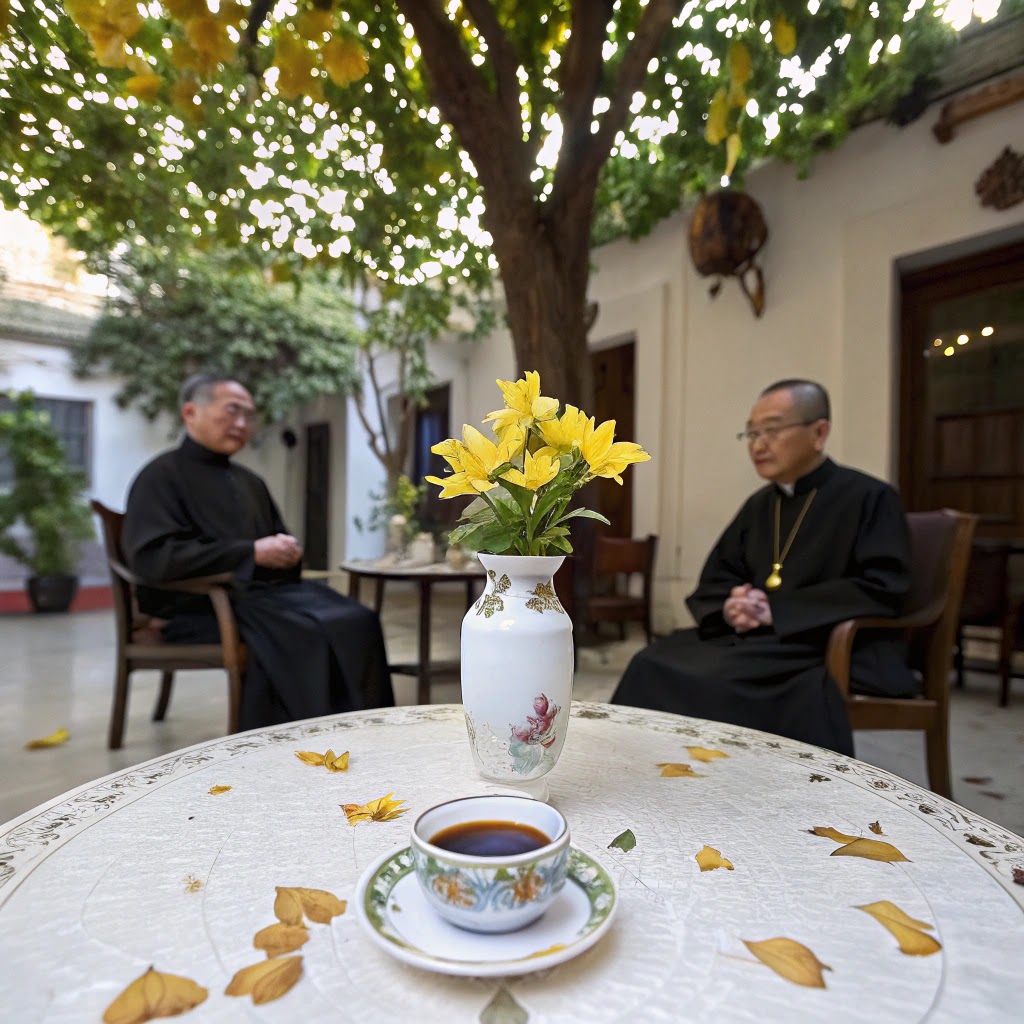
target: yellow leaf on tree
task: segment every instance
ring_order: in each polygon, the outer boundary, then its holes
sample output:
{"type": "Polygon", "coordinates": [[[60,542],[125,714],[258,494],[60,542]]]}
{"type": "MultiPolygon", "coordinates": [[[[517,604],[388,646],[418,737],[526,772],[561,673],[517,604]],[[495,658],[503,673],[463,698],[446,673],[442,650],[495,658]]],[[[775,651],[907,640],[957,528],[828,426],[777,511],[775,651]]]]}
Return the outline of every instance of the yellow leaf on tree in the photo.
{"type": "Polygon", "coordinates": [[[324,756],[324,765],[330,772],[344,772],[348,770],[349,764],[349,751],[338,755],[334,755],[333,750],[329,749],[324,756]]]}
{"type": "Polygon", "coordinates": [[[265,952],[269,959],[277,957],[284,953],[292,952],[298,949],[308,941],[309,935],[308,929],[303,925],[289,925],[281,923],[276,923],[262,929],[254,935],[253,943],[254,947],[265,952]]]}
{"type": "Polygon", "coordinates": [[[142,1024],[155,1018],[176,1016],[192,1009],[206,1000],[209,991],[189,979],[157,971],[151,966],[144,974],[127,986],[107,1008],[102,1017],[104,1024],[142,1024]]]}
{"type": "Polygon", "coordinates": [[[727,161],[725,173],[727,177],[731,176],[742,150],[742,142],[739,133],[733,133],[728,136],[726,144],[727,161]]]}
{"type": "Polygon", "coordinates": [[[831,839],[836,842],[844,844],[852,843],[861,837],[848,835],[840,832],[834,828],[818,826],[809,830],[810,834],[831,839]]]}
{"type": "Polygon", "coordinates": [[[347,817],[350,826],[354,826],[363,821],[386,821],[393,820],[410,809],[406,807],[399,807],[405,800],[392,800],[393,792],[385,796],[362,805],[354,804],[341,805],[347,817]]]}
{"type": "Polygon", "coordinates": [[[232,788],[230,785],[215,785],[208,791],[210,795],[218,795],[228,791],[232,788]]]}
{"type": "Polygon", "coordinates": [[[729,46],[728,60],[731,78],[741,88],[751,77],[751,60],[749,50],[742,41],[735,41],[729,46]]]}
{"type": "Polygon", "coordinates": [[[729,107],[726,89],[719,89],[710,102],[705,130],[706,141],[712,145],[718,145],[728,136],[727,120],[729,107]]]}
{"type": "Polygon", "coordinates": [[[942,948],[940,943],[923,930],[934,930],[933,925],[912,918],[890,901],[879,901],[871,904],[856,907],[872,916],[890,932],[896,939],[902,952],[907,955],[926,956],[937,952],[942,948]]]}
{"type": "Polygon", "coordinates": [[[694,760],[706,763],[719,759],[728,758],[727,754],[718,750],[692,746],[687,748],[690,757],[694,760]]]}
{"type": "Polygon", "coordinates": [[[779,53],[785,56],[792,54],[796,48],[796,34],[795,27],[782,16],[775,18],[771,27],[773,40],[779,53]]]}
{"type": "Polygon", "coordinates": [[[0,34],[5,33],[9,26],[10,22],[10,9],[9,0],[0,0],[0,34]]]}
{"type": "Polygon", "coordinates": [[[151,100],[158,94],[163,83],[163,78],[159,75],[149,73],[131,76],[125,83],[125,90],[128,94],[144,100],[151,100]]]}
{"type": "Polygon", "coordinates": [[[298,925],[302,923],[303,914],[315,923],[327,924],[334,917],[344,913],[348,904],[325,890],[300,887],[276,887],[277,896],[275,900],[274,913],[284,925],[298,925]]]}
{"type": "Polygon", "coordinates": [[[853,856],[876,861],[889,862],[909,862],[908,858],[895,847],[888,843],[866,838],[859,838],[834,850],[830,856],[853,856]]]}
{"type": "Polygon", "coordinates": [[[322,10],[314,7],[306,10],[298,19],[296,23],[296,29],[299,35],[314,42],[319,42],[323,36],[331,31],[334,21],[334,15],[330,9],[322,10]]]}
{"type": "Polygon", "coordinates": [[[655,766],[662,769],[661,774],[662,777],[704,777],[692,770],[689,764],[673,763],[659,763],[655,766]]]}
{"type": "Polygon", "coordinates": [[[162,4],[173,17],[181,21],[207,13],[208,8],[205,0],[162,0],[162,4]]]}
{"type": "Polygon", "coordinates": [[[104,24],[88,33],[97,63],[104,67],[115,68],[126,66],[128,54],[126,47],[127,38],[124,34],[104,24]]]}
{"type": "Polygon", "coordinates": [[[282,958],[273,958],[239,970],[234,976],[225,990],[226,995],[236,996],[251,995],[254,1004],[258,1005],[278,999],[289,991],[302,975],[302,956],[282,958]]]}
{"type": "Polygon", "coordinates": [[[29,741],[25,745],[25,749],[44,749],[60,745],[66,742],[70,739],[70,732],[65,728],[60,728],[47,736],[29,741]]]}
{"type": "Polygon", "coordinates": [[[305,764],[312,766],[319,766],[324,765],[326,755],[310,751],[296,751],[295,756],[305,764]]]}
{"type": "Polygon", "coordinates": [[[819,961],[810,949],[794,940],[782,937],[778,937],[758,942],[749,942],[742,940],[750,952],[762,962],[782,977],[794,983],[808,987],[826,988],[822,971],[832,969],[819,961]]]}
{"type": "Polygon", "coordinates": [[[336,85],[345,86],[364,77],[369,72],[369,61],[366,51],[353,39],[332,39],[322,48],[322,59],[325,70],[336,85]]]}
{"type": "Polygon", "coordinates": [[[694,856],[700,868],[701,872],[724,868],[728,870],[734,870],[733,864],[728,859],[724,858],[718,850],[706,845],[694,856]]]}

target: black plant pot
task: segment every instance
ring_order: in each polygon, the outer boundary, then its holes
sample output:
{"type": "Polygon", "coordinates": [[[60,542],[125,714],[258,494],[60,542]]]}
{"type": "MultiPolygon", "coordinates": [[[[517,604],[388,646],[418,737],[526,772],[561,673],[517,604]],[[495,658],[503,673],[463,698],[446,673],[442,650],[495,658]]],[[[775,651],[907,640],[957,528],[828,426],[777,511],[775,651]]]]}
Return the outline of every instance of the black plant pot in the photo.
{"type": "Polygon", "coordinates": [[[26,581],[26,587],[34,612],[67,612],[77,592],[79,581],[76,575],[45,575],[29,577],[26,581]]]}

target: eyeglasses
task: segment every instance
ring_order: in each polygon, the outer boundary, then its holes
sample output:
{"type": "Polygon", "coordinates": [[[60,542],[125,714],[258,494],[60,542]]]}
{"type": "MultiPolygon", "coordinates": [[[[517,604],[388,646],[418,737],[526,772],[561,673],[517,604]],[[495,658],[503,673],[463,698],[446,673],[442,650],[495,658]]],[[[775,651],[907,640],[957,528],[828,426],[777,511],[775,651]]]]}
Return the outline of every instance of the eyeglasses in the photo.
{"type": "Polygon", "coordinates": [[[808,426],[818,421],[816,420],[808,420],[782,424],[772,425],[757,429],[748,429],[740,432],[736,435],[737,441],[745,441],[749,444],[755,443],[762,438],[768,443],[772,443],[782,431],[795,427],[808,426]]]}
{"type": "Polygon", "coordinates": [[[256,410],[233,403],[228,403],[220,408],[219,413],[232,422],[242,419],[247,425],[251,426],[257,423],[259,414],[256,410]]]}

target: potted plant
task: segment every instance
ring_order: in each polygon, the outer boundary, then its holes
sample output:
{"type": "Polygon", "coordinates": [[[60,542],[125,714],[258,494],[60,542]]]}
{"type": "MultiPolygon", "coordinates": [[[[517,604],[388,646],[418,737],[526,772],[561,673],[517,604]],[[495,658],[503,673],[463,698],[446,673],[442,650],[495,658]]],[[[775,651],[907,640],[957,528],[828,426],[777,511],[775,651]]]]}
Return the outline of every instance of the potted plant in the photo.
{"type": "Polygon", "coordinates": [[[50,424],[48,415],[35,409],[32,391],[4,394],[11,406],[0,413],[0,447],[13,467],[10,487],[0,492],[0,552],[24,565],[31,572],[25,586],[35,611],[66,611],[74,597],[79,582],[75,573],[80,543],[94,536],[90,510],[80,494],[86,484],[83,475],[68,465],[59,439],[50,424]]]}

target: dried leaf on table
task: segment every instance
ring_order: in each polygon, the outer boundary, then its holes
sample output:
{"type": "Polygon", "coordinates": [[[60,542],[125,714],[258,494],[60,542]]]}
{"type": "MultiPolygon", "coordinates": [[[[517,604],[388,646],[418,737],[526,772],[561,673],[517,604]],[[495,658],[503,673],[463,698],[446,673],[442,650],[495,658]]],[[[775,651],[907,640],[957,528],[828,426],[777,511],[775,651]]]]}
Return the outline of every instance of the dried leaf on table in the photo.
{"type": "Polygon", "coordinates": [[[656,767],[662,768],[661,777],[703,777],[701,774],[693,772],[689,764],[675,763],[657,763],[656,767]]]}
{"type": "Polygon", "coordinates": [[[324,756],[324,765],[329,771],[337,773],[348,771],[350,754],[347,751],[335,756],[333,750],[329,749],[324,756]]]}
{"type": "Polygon", "coordinates": [[[202,881],[192,874],[191,874],[182,879],[182,880],[185,885],[185,893],[191,893],[201,890],[203,884],[202,881]]]}
{"type": "Polygon", "coordinates": [[[305,764],[312,766],[322,766],[325,762],[325,755],[319,753],[308,751],[295,751],[295,756],[305,764]]]}
{"type": "Polygon", "coordinates": [[[830,856],[853,856],[871,860],[891,863],[896,862],[911,862],[898,849],[891,844],[871,839],[861,838],[835,849],[830,856]]]}
{"type": "Polygon", "coordinates": [[[608,846],[609,849],[618,848],[624,852],[628,852],[635,848],[636,844],[635,836],[631,829],[627,829],[614,838],[608,846]]]}
{"type": "Polygon", "coordinates": [[[236,996],[251,995],[254,1004],[258,1005],[278,999],[289,991],[301,977],[303,957],[298,956],[283,958],[272,958],[242,969],[237,972],[225,990],[225,995],[236,996]]]}
{"type": "Polygon", "coordinates": [[[479,1018],[480,1024],[526,1024],[529,1019],[529,1014],[523,1007],[518,1004],[512,995],[506,988],[500,988],[490,1002],[481,1012],[479,1018]]]}
{"type": "Polygon", "coordinates": [[[943,947],[933,936],[926,934],[926,930],[935,930],[933,925],[912,918],[890,901],[879,901],[871,904],[856,907],[872,916],[890,932],[897,940],[901,951],[906,955],[927,956],[939,951],[943,947]]]}
{"type": "Polygon", "coordinates": [[[277,893],[274,908],[274,913],[283,925],[302,925],[303,914],[314,923],[327,924],[336,916],[345,913],[348,904],[326,890],[301,887],[279,887],[275,888],[277,893]]]}
{"type": "Polygon", "coordinates": [[[820,962],[809,948],[793,940],[783,937],[779,937],[757,942],[749,942],[741,940],[755,957],[782,977],[794,983],[808,987],[826,988],[822,972],[833,968],[820,962]]]}
{"type": "Polygon", "coordinates": [[[294,926],[303,924],[303,911],[302,904],[294,888],[282,887],[276,887],[276,896],[274,906],[274,914],[282,924],[294,926]]]}
{"type": "Polygon", "coordinates": [[[62,744],[66,742],[70,739],[70,732],[65,728],[61,728],[46,736],[31,740],[25,744],[25,749],[44,749],[54,747],[62,744]]]}
{"type": "Polygon", "coordinates": [[[304,945],[308,941],[309,935],[308,929],[303,925],[289,925],[281,923],[277,923],[261,929],[254,937],[253,942],[254,947],[265,952],[269,959],[277,957],[284,953],[292,952],[304,945]]]}
{"type": "Polygon", "coordinates": [[[842,833],[835,829],[830,827],[819,826],[807,830],[811,835],[828,838],[838,843],[847,844],[856,841],[859,837],[849,835],[842,833]]]}
{"type": "Polygon", "coordinates": [[[706,845],[694,856],[702,872],[708,871],[720,868],[725,868],[730,871],[734,869],[733,865],[728,859],[724,858],[718,850],[706,845]]]}
{"type": "Polygon", "coordinates": [[[885,835],[879,821],[876,820],[875,822],[869,824],[869,828],[871,832],[877,835],[885,835]]]}
{"type": "Polygon", "coordinates": [[[151,966],[146,972],[125,988],[107,1008],[102,1018],[105,1024],[139,1024],[161,1017],[177,1016],[190,1010],[206,1000],[209,991],[189,979],[157,971],[151,966]]]}
{"type": "Polygon", "coordinates": [[[692,746],[687,748],[690,757],[694,760],[701,762],[707,763],[717,759],[726,758],[730,755],[718,750],[692,746]]]}
{"type": "Polygon", "coordinates": [[[215,785],[209,791],[209,795],[218,795],[231,790],[232,786],[228,785],[215,785]]]}
{"type": "Polygon", "coordinates": [[[394,793],[390,793],[385,796],[362,805],[356,804],[341,805],[347,817],[350,826],[354,826],[361,822],[367,821],[391,821],[410,809],[399,806],[406,801],[392,799],[394,793]]]}

